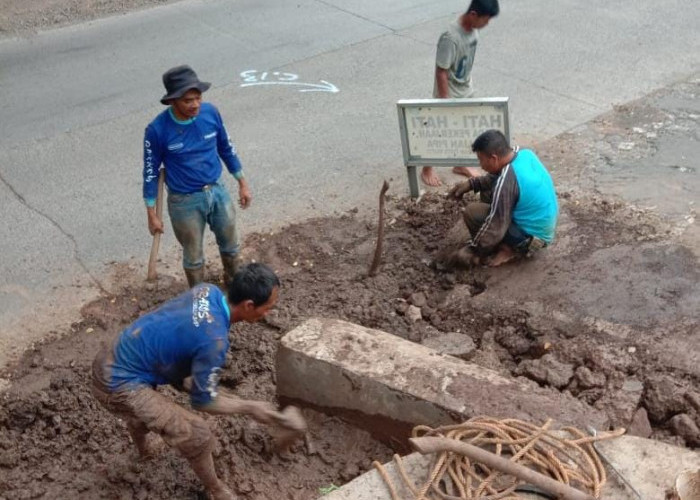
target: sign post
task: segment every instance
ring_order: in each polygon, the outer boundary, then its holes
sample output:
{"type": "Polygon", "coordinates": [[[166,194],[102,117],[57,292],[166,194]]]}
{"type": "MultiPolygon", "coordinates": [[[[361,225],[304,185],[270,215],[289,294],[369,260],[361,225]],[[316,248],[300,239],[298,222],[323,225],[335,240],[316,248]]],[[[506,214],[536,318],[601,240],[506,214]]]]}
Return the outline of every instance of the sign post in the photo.
{"type": "Polygon", "coordinates": [[[510,143],[510,129],[507,97],[494,97],[490,98],[441,99],[399,100],[397,105],[404,161],[407,171],[411,198],[417,198],[419,194],[417,167],[429,166],[444,167],[478,165],[478,159],[471,149],[474,139],[486,130],[493,129],[501,131],[510,143]]]}

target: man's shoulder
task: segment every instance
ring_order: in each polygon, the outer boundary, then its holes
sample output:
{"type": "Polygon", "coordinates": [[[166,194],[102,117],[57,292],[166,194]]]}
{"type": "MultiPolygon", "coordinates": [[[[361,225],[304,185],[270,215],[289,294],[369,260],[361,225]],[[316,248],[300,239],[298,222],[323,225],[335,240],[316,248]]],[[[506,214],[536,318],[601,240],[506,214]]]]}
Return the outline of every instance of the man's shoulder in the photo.
{"type": "MultiPolygon", "coordinates": [[[[520,149],[517,154],[516,158],[512,162],[514,169],[522,169],[523,172],[529,172],[536,173],[536,175],[543,175],[541,174],[549,175],[549,171],[534,151],[530,149],[520,149]]],[[[518,175],[514,170],[514,174],[518,175]]]]}
{"type": "Polygon", "coordinates": [[[201,105],[200,110],[200,114],[206,113],[209,114],[218,114],[219,112],[217,107],[213,104],[209,102],[202,102],[201,105]]]}
{"type": "Polygon", "coordinates": [[[162,111],[147,125],[146,130],[150,129],[156,131],[164,128],[168,123],[170,118],[169,115],[169,108],[162,111]]]}
{"type": "Polygon", "coordinates": [[[530,161],[533,157],[538,158],[533,150],[516,146],[512,149],[514,149],[515,153],[515,157],[513,159],[511,163],[523,162],[530,161]]]}
{"type": "Polygon", "coordinates": [[[448,38],[456,43],[461,43],[469,45],[478,43],[478,30],[474,29],[470,31],[465,31],[463,27],[456,21],[449,25],[447,30],[441,35],[448,38]]]}
{"type": "Polygon", "coordinates": [[[202,283],[191,289],[192,297],[192,324],[196,329],[206,325],[208,334],[217,333],[222,335],[226,335],[228,331],[230,322],[228,307],[225,296],[221,290],[215,285],[208,283],[202,283]]]}
{"type": "Polygon", "coordinates": [[[225,297],[223,291],[217,286],[211,283],[203,282],[196,285],[184,294],[191,293],[195,297],[205,297],[211,299],[220,300],[221,297],[225,297]]]}

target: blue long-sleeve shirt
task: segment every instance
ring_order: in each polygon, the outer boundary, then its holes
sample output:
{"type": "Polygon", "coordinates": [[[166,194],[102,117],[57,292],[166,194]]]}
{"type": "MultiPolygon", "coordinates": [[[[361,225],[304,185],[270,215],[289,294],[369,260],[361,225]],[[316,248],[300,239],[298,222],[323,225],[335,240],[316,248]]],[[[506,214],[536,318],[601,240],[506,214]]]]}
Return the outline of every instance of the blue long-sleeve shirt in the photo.
{"type": "Polygon", "coordinates": [[[201,190],[203,186],[217,182],[222,172],[221,159],[225,164],[232,175],[238,179],[242,178],[242,166],[219,112],[215,106],[209,103],[202,102],[199,114],[195,118],[184,121],[176,120],[171,107],[162,112],[146,127],[144,143],[143,196],[147,206],[154,206],[157,195],[157,184],[160,166],[164,165],[166,171],[165,180],[169,193],[186,194],[201,190]]]}
{"type": "Polygon", "coordinates": [[[193,385],[190,394],[193,407],[204,407],[216,397],[220,371],[229,347],[228,333],[230,326],[230,311],[225,297],[217,286],[203,283],[161,305],[158,309],[142,316],[121,333],[115,346],[110,385],[112,391],[146,384],[152,386],[167,384],[179,386],[186,377],[192,375],[193,385]]]}

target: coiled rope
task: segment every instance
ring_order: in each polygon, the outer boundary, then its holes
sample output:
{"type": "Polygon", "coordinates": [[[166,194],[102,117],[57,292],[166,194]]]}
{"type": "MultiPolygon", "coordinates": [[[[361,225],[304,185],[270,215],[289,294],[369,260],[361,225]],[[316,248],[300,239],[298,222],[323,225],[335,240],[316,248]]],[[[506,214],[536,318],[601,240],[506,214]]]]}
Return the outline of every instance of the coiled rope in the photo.
{"type": "MultiPolygon", "coordinates": [[[[552,421],[548,420],[540,427],[520,420],[512,419],[501,420],[487,417],[475,417],[461,424],[433,428],[423,425],[416,426],[411,433],[413,437],[442,437],[456,440],[486,449],[498,456],[552,478],[566,485],[588,492],[595,498],[600,498],[602,488],[606,481],[606,471],[593,445],[595,441],[618,437],[625,433],[625,429],[591,436],[573,427],[566,427],[557,431],[549,431],[552,421]]],[[[412,494],[411,500],[517,500],[522,498],[517,491],[525,485],[524,481],[478,462],[458,453],[444,451],[436,454],[427,482],[419,486],[407,476],[400,455],[393,455],[399,474],[405,486],[412,494]]],[[[398,496],[396,489],[383,465],[375,461],[373,464],[385,481],[393,500],[410,500],[398,496]]]]}

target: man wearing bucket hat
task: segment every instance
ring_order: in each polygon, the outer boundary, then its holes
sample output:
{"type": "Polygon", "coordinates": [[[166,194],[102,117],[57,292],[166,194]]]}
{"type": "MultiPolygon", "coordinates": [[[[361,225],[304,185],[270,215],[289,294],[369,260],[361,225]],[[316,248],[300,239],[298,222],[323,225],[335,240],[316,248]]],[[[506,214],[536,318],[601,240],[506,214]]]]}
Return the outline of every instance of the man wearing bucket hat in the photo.
{"type": "Polygon", "coordinates": [[[223,163],[238,182],[240,206],[244,209],[250,205],[252,199],[248,184],[243,174],[241,163],[218,110],[214,105],[202,101],[202,93],[209,89],[210,83],[200,81],[196,73],[187,64],[167,70],[162,77],[166,92],[160,102],[169,107],[162,112],[146,127],[144,143],[143,194],[146,206],[150,233],[163,232],[163,221],[158,216],[155,209],[157,195],[159,170],[162,164],[165,169],[165,182],[168,192],[168,211],[175,236],[183,248],[183,267],[190,287],[204,281],[204,264],[203,239],[205,226],[208,224],[215,235],[224,268],[224,282],[228,284],[239,266],[239,237],[235,221],[235,211],[230,195],[220,180],[223,163]]]}

